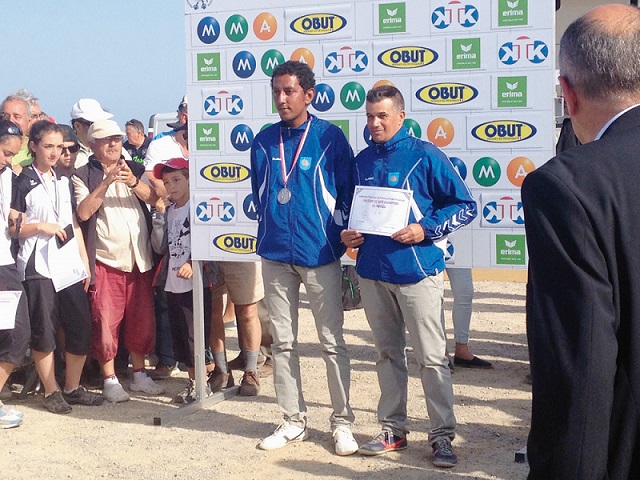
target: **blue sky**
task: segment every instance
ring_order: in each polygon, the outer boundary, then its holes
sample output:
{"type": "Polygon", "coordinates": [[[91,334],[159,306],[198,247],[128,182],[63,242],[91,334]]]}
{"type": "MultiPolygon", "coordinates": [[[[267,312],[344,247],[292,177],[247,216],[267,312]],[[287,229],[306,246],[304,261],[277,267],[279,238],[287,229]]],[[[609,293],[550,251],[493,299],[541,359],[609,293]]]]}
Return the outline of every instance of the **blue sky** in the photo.
{"type": "Polygon", "coordinates": [[[0,56],[0,98],[20,88],[26,88],[39,98],[43,110],[61,123],[69,123],[71,106],[80,98],[89,97],[97,99],[122,127],[128,119],[137,118],[147,126],[150,114],[161,112],[174,112],[186,88],[184,5],[182,0],[76,0],[32,1],[0,0],[0,4],[3,44],[0,56]]]}

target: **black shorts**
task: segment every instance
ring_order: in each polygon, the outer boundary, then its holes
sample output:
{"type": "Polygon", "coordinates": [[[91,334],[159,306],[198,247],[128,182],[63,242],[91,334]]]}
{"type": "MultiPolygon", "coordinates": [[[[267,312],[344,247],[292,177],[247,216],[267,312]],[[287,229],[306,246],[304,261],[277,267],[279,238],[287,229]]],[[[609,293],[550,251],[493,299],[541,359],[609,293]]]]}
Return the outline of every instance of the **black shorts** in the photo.
{"type": "Polygon", "coordinates": [[[19,274],[15,264],[0,267],[0,291],[21,291],[22,295],[19,301],[16,313],[15,324],[14,328],[10,330],[0,330],[0,362],[5,362],[17,365],[21,364],[27,351],[31,334],[28,311],[27,300],[19,274]]]}
{"type": "MultiPolygon", "coordinates": [[[[183,293],[176,293],[166,292],[167,297],[169,321],[170,321],[173,345],[174,357],[176,361],[182,362],[189,368],[194,368],[194,332],[193,309],[193,291],[183,293]]],[[[211,296],[205,288],[204,301],[204,315],[205,337],[205,347],[209,342],[210,323],[208,320],[211,315],[211,296]]],[[[205,363],[210,363],[210,354],[209,349],[205,348],[205,363]]]]}
{"type": "Polygon", "coordinates": [[[84,291],[82,281],[56,292],[50,279],[30,279],[23,282],[27,295],[31,325],[31,348],[42,353],[54,352],[56,346],[57,330],[61,326],[65,336],[65,352],[77,355],[86,355],[90,352],[92,324],[87,294],[84,291]]]}

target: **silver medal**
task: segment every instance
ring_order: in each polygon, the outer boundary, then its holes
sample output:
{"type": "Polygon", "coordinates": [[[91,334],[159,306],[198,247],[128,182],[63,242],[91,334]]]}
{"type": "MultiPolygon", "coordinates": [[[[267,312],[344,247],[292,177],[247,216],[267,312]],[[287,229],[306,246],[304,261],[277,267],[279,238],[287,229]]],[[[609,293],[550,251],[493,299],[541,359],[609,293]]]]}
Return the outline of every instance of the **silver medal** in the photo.
{"type": "Polygon", "coordinates": [[[291,192],[285,187],[279,191],[277,195],[277,202],[283,205],[289,202],[291,198],[291,192]]]}

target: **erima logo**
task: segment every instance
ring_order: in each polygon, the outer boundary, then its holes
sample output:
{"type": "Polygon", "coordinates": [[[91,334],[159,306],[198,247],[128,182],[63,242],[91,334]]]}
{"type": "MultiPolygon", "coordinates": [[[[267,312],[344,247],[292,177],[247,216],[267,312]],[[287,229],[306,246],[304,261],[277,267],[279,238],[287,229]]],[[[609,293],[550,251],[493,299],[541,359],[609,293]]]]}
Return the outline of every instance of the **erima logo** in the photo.
{"type": "Polygon", "coordinates": [[[383,19],[383,24],[387,24],[402,23],[403,19],[399,17],[395,18],[398,13],[398,8],[394,8],[396,9],[386,9],[386,12],[388,16],[388,18],[383,19]]]}
{"type": "Polygon", "coordinates": [[[539,64],[545,61],[550,53],[548,47],[543,41],[537,40],[532,40],[527,36],[520,36],[513,42],[506,42],[500,47],[498,55],[501,62],[506,65],[514,65],[523,58],[534,64],[539,64]]]}
{"type": "Polygon", "coordinates": [[[214,95],[211,95],[207,97],[204,103],[204,111],[210,116],[216,116],[222,112],[226,112],[229,114],[234,116],[240,114],[243,110],[243,100],[239,95],[233,94],[223,90],[214,95]]]}
{"type": "Polygon", "coordinates": [[[478,94],[478,90],[470,85],[455,83],[439,83],[425,86],[419,89],[416,93],[416,98],[421,101],[433,105],[454,105],[468,102],[476,98],[478,94]]]}
{"type": "Polygon", "coordinates": [[[519,7],[520,0],[518,0],[511,2],[512,1],[507,1],[506,3],[510,10],[505,10],[501,13],[503,17],[516,16],[520,16],[524,15],[524,10],[515,10],[519,7]]]}
{"type": "Polygon", "coordinates": [[[368,67],[369,59],[365,52],[359,50],[355,50],[348,46],[344,46],[339,51],[335,51],[328,54],[325,59],[325,67],[329,73],[336,74],[347,68],[356,73],[363,72],[368,67]]]}
{"type": "Polygon", "coordinates": [[[379,63],[383,65],[395,68],[416,68],[426,66],[435,62],[438,58],[438,54],[433,50],[425,47],[413,46],[404,46],[386,50],[379,54],[377,58],[379,63]]]}
{"type": "Polygon", "coordinates": [[[234,58],[232,63],[232,67],[234,72],[239,78],[246,79],[252,76],[256,69],[256,60],[253,54],[247,51],[241,51],[236,54],[234,58]]]}
{"type": "Polygon", "coordinates": [[[220,33],[220,27],[218,22],[215,18],[211,17],[204,17],[199,21],[197,28],[197,33],[199,40],[203,43],[208,44],[212,44],[216,42],[219,37],[220,33]]]}
{"type": "Polygon", "coordinates": [[[482,213],[484,220],[493,225],[497,225],[503,223],[510,223],[512,222],[517,225],[524,225],[524,215],[522,202],[509,196],[505,196],[497,200],[488,202],[484,205],[482,213]]]}
{"type": "Polygon", "coordinates": [[[246,151],[250,149],[254,138],[253,130],[247,125],[243,124],[240,124],[235,126],[231,132],[230,138],[232,145],[236,150],[241,151],[246,151]]]}
{"type": "Polygon", "coordinates": [[[256,252],[257,237],[251,235],[235,233],[221,235],[213,239],[213,244],[219,249],[228,253],[241,254],[251,254],[256,252]]]}
{"type": "Polygon", "coordinates": [[[446,6],[438,7],[433,11],[431,19],[433,25],[439,29],[445,29],[454,23],[456,23],[465,28],[473,27],[478,21],[479,13],[477,7],[470,5],[463,5],[461,2],[457,1],[452,1],[446,6]]]}
{"type": "Polygon", "coordinates": [[[237,183],[246,180],[250,175],[250,170],[246,167],[242,165],[233,163],[216,163],[218,164],[209,165],[203,168],[200,172],[201,176],[206,179],[216,183],[237,183]]]}
{"type": "Polygon", "coordinates": [[[299,17],[292,21],[290,25],[291,30],[297,33],[307,35],[324,35],[336,32],[344,28],[347,24],[347,20],[343,17],[335,14],[325,13],[317,13],[299,17]]]}
{"type": "Polygon", "coordinates": [[[518,82],[511,83],[507,82],[505,82],[506,87],[509,91],[501,93],[502,98],[520,98],[524,95],[522,91],[516,91],[518,88],[518,82]]]}
{"type": "Polygon", "coordinates": [[[203,135],[199,137],[200,142],[216,142],[217,140],[218,139],[214,136],[210,136],[213,132],[213,128],[208,128],[210,129],[203,128],[202,131],[203,135]]]}
{"type": "Polygon", "coordinates": [[[479,140],[490,143],[516,143],[530,138],[536,135],[537,129],[529,123],[509,120],[503,120],[499,121],[493,121],[484,123],[477,126],[472,129],[471,134],[479,140]]]}
{"type": "Polygon", "coordinates": [[[235,207],[231,202],[224,201],[217,197],[212,197],[207,201],[200,202],[196,207],[196,217],[202,222],[208,222],[214,218],[216,218],[225,223],[232,221],[235,217],[235,207]]]}
{"type": "Polygon", "coordinates": [[[335,94],[333,90],[329,85],[325,84],[317,84],[314,97],[312,101],[312,105],[317,111],[324,112],[332,108],[335,102],[335,94]]]}
{"type": "Polygon", "coordinates": [[[456,59],[461,60],[472,59],[474,59],[478,56],[474,53],[470,53],[473,47],[473,44],[463,45],[465,44],[460,44],[460,50],[463,52],[456,55],[456,59]]]}

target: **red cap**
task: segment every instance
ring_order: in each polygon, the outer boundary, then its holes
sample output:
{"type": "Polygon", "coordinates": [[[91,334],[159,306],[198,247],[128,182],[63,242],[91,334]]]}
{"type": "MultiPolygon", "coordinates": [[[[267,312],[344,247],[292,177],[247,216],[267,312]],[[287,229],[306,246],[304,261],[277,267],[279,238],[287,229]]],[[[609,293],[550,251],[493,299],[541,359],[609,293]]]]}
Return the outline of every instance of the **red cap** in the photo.
{"type": "Polygon", "coordinates": [[[173,158],[163,163],[155,165],[153,169],[153,173],[154,177],[158,179],[162,179],[162,174],[164,167],[169,168],[174,170],[185,169],[189,169],[189,164],[187,159],[181,158],[173,158]]]}

